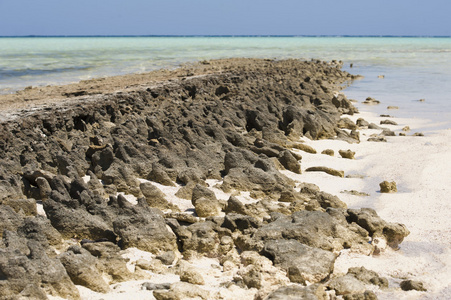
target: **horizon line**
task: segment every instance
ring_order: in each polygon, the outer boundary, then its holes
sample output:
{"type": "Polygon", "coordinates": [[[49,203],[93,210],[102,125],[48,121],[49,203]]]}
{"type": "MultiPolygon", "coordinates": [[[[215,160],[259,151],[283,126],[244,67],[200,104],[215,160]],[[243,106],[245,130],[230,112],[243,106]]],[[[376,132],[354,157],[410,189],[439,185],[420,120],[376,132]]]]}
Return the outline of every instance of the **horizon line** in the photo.
{"type": "Polygon", "coordinates": [[[87,37],[96,37],[100,38],[113,37],[341,37],[345,38],[350,37],[361,37],[384,38],[451,38],[451,36],[441,35],[199,35],[194,34],[192,35],[0,35],[0,38],[56,38],[63,37],[68,38],[87,37]]]}

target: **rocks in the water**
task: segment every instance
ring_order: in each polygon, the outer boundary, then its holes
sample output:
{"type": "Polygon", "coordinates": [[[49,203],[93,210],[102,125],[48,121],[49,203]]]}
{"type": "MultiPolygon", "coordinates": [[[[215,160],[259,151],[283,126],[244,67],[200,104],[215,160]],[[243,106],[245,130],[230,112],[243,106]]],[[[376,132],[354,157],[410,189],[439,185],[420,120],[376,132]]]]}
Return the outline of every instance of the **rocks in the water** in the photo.
{"type": "Polygon", "coordinates": [[[340,154],[342,158],[351,159],[355,159],[355,152],[350,150],[350,149],[346,150],[339,150],[339,154],[340,154]]]}
{"type": "MultiPolygon", "coordinates": [[[[0,125],[0,297],[46,299],[46,295],[74,299],[80,298],[75,283],[105,294],[112,284],[128,280],[147,279],[146,270],[159,274],[178,274],[182,282],[142,285],[158,299],[214,298],[218,295],[198,287],[209,280],[193,266],[183,268],[179,258],[189,259],[201,256],[217,258],[233,279],[228,284],[258,290],[254,298],[283,299],[309,297],[323,299],[327,297],[323,284],[286,286],[291,282],[326,282],[331,275],[337,253],[345,248],[368,255],[381,248],[384,240],[395,248],[409,232],[403,225],[385,222],[372,213],[348,210],[338,197],[321,191],[313,185],[300,184],[282,174],[281,169],[301,174],[300,151],[316,153],[315,149],[301,142],[301,137],[316,139],[336,138],[352,143],[361,140],[356,127],[371,126],[361,120],[355,124],[341,114],[353,114],[358,111],[343,94],[337,93],[343,83],[356,77],[339,70],[340,63],[241,59],[211,61],[186,70],[182,78],[143,89],[141,85],[133,85],[121,92],[99,95],[94,102],[89,95],[78,101],[23,114],[0,125]],[[192,203],[195,210],[180,211],[156,185],[143,179],[171,187],[182,186],[175,195],[192,203]],[[136,271],[131,272],[123,255],[131,247],[154,253],[155,259],[131,261],[136,271]],[[208,184],[213,180],[223,181],[216,186],[229,193],[236,193],[228,201],[218,200],[208,184]],[[44,206],[45,216],[37,216],[36,201],[44,206]],[[239,200],[240,191],[254,198],[246,203],[239,200]],[[136,196],[137,204],[129,202],[123,194],[136,196]],[[209,73],[204,76],[190,76],[200,72],[209,73]]],[[[320,171],[343,177],[343,171],[320,167],[320,171]]],[[[343,296],[365,295],[365,290],[343,296]]],[[[66,94],[75,95],[77,90],[66,94]]]]}
{"type": "Polygon", "coordinates": [[[268,296],[265,300],[288,300],[309,299],[315,299],[324,300],[329,299],[325,291],[324,285],[320,284],[313,284],[306,287],[297,285],[284,286],[279,288],[270,294],[268,296]]]}
{"type": "Polygon", "coordinates": [[[383,193],[396,193],[397,191],[397,187],[396,182],[392,181],[393,182],[384,181],[379,184],[380,186],[380,192],[383,193]]]}
{"type": "Polygon", "coordinates": [[[305,170],[307,172],[324,172],[330,175],[340,177],[344,177],[344,171],[338,170],[333,169],[328,167],[322,166],[316,166],[314,167],[310,167],[305,170]]]}
{"type": "Polygon", "coordinates": [[[322,151],[321,154],[329,155],[330,156],[334,156],[334,150],[330,149],[326,149],[322,151]]]}
{"type": "Polygon", "coordinates": [[[428,290],[423,287],[423,283],[419,281],[409,280],[405,280],[400,283],[400,285],[401,289],[405,291],[415,290],[418,291],[426,291],[428,290]]]}

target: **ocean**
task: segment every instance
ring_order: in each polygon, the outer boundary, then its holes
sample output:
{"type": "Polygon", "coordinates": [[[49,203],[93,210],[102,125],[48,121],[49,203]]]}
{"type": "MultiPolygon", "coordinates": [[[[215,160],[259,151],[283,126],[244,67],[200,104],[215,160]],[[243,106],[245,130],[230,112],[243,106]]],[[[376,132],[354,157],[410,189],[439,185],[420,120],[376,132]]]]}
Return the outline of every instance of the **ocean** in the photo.
{"type": "Polygon", "coordinates": [[[344,91],[347,96],[360,102],[371,96],[381,101],[380,105],[364,108],[381,114],[387,113],[401,117],[423,118],[431,121],[421,130],[430,131],[451,127],[451,38],[427,37],[234,37],[227,37],[6,37],[0,38],[0,94],[13,93],[28,86],[40,86],[70,83],[93,78],[149,71],[162,68],[174,68],[181,64],[201,60],[234,57],[249,57],[282,59],[287,58],[333,60],[343,60],[345,70],[353,74],[363,75],[364,79],[356,81],[344,91]],[[397,111],[386,111],[389,105],[399,106],[397,111]]]}

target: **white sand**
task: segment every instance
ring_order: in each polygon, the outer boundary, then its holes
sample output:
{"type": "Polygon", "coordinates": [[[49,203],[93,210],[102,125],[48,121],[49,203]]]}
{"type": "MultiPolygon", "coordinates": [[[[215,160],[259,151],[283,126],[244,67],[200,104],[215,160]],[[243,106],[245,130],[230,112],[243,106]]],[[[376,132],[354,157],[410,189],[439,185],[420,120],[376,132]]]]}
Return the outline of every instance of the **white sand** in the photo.
{"type": "MultiPolygon", "coordinates": [[[[336,195],[351,208],[373,207],[381,217],[387,221],[405,224],[411,233],[404,241],[398,251],[388,249],[377,256],[368,256],[342,251],[335,265],[335,274],[346,273],[349,267],[362,266],[375,271],[389,279],[390,285],[388,290],[373,289],[380,299],[448,299],[451,292],[451,129],[432,134],[425,133],[424,137],[411,136],[419,126],[425,128],[426,120],[393,118],[399,125],[380,125],[399,133],[406,124],[412,129],[406,136],[387,137],[388,143],[369,142],[365,140],[372,134],[382,130],[361,130],[361,144],[351,144],[341,141],[329,140],[313,141],[305,139],[306,143],[317,150],[319,154],[311,154],[299,151],[302,156],[302,170],[314,166],[325,166],[344,171],[346,175],[363,175],[362,178],[339,178],[320,172],[304,172],[300,175],[287,171],[282,172],[300,182],[314,183],[324,191],[336,195]],[[424,283],[427,292],[410,291],[406,292],[400,290],[399,283],[405,279],[419,280],[424,283]],[[379,183],[385,180],[397,182],[398,194],[380,194],[379,183]],[[337,150],[348,150],[356,151],[356,160],[342,159],[337,150]],[[369,196],[356,196],[341,192],[345,190],[354,190],[369,194],[369,196]],[[320,153],[325,149],[332,149],[336,152],[334,158],[320,153]]],[[[204,258],[190,262],[203,274],[206,284],[202,288],[223,299],[252,299],[257,290],[244,290],[234,286],[228,290],[219,284],[232,278],[233,272],[222,272],[217,260],[204,258]]],[[[134,281],[111,285],[112,291],[106,295],[93,292],[83,287],[78,287],[83,299],[153,299],[152,292],[140,290],[141,284],[147,281],[158,283],[179,281],[178,276],[172,274],[166,275],[151,274],[151,280],[134,281]]],[[[193,213],[191,201],[177,198],[175,194],[180,187],[166,187],[152,182],[167,195],[167,199],[176,204],[183,210],[193,213]]],[[[123,256],[130,258],[130,269],[138,258],[151,259],[155,257],[135,249],[128,249],[123,256]]],[[[355,121],[358,117],[377,124],[385,119],[369,113],[361,113],[348,117],[355,121]]],[[[213,187],[220,182],[208,181],[210,187],[215,193],[218,199],[227,200],[230,195],[213,187]]],[[[238,197],[245,203],[253,201],[245,192],[238,197]]],[[[135,198],[127,196],[130,202],[135,203],[135,198]]],[[[397,114],[391,110],[389,114],[397,114]]]]}

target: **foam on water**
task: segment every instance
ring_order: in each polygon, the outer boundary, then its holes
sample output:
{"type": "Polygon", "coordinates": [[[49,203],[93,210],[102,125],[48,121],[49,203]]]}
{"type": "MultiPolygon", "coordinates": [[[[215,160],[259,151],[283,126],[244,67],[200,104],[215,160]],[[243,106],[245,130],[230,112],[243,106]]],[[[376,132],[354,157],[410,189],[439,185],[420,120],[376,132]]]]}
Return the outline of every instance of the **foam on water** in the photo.
{"type": "Polygon", "coordinates": [[[433,129],[450,127],[451,109],[451,38],[337,37],[69,37],[43,37],[41,38],[0,38],[0,93],[10,93],[28,86],[69,83],[99,77],[149,71],[162,68],[175,67],[180,64],[199,60],[232,57],[287,58],[334,60],[343,60],[346,69],[352,73],[364,75],[365,79],[357,82],[347,89],[345,94],[362,102],[368,95],[382,101],[381,106],[371,108],[378,113],[385,113],[385,109],[389,104],[401,107],[395,115],[430,119],[439,124],[433,129]],[[378,75],[385,75],[385,79],[377,79],[378,75]],[[423,98],[424,102],[415,101],[423,98]],[[353,68],[348,68],[352,62],[353,68]]]}

